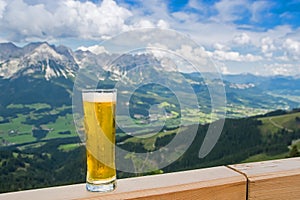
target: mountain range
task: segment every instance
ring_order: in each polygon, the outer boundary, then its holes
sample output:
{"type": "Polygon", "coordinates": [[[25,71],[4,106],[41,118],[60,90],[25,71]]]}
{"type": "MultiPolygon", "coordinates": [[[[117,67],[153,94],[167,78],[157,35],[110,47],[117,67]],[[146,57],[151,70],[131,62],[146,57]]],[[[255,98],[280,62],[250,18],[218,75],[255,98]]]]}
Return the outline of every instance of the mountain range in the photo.
{"type": "MultiPolygon", "coordinates": [[[[10,116],[6,107],[13,104],[21,104],[44,103],[58,107],[64,105],[71,105],[72,93],[74,81],[79,70],[84,69],[95,69],[94,66],[97,66],[97,76],[92,78],[96,78],[101,83],[110,85],[112,87],[117,84],[118,80],[116,76],[125,78],[133,68],[141,63],[149,65],[149,69],[136,71],[133,75],[129,76],[130,80],[126,83],[133,82],[137,79],[142,82],[141,77],[169,77],[163,82],[167,85],[177,85],[174,92],[158,84],[153,83],[149,87],[145,86],[135,92],[140,92],[135,99],[136,106],[132,106],[132,109],[143,114],[139,109],[148,109],[154,104],[159,104],[166,101],[171,101],[171,103],[176,105],[176,92],[183,93],[188,99],[189,95],[185,87],[186,84],[181,84],[177,74],[166,68],[166,61],[162,59],[157,59],[154,55],[150,54],[121,55],[118,64],[122,63],[122,67],[115,67],[109,68],[106,64],[107,61],[120,56],[120,55],[104,53],[99,54],[95,54],[89,51],[78,50],[74,51],[66,46],[59,46],[51,45],[46,42],[38,42],[34,43],[30,43],[22,47],[18,47],[12,43],[0,43],[0,108],[3,118],[10,116]],[[144,90],[152,90],[148,92],[144,90]]],[[[228,117],[238,117],[264,113],[271,110],[282,109],[291,109],[300,107],[300,76],[261,76],[250,74],[242,74],[230,75],[222,74],[223,84],[226,92],[227,108],[227,113],[228,117]]],[[[181,73],[187,83],[191,85],[197,96],[199,102],[204,105],[204,113],[209,112],[209,105],[210,100],[208,91],[199,73],[181,73]]],[[[172,105],[165,109],[170,112],[172,111],[172,105]]],[[[88,79],[91,77],[84,77],[88,79]]]]}

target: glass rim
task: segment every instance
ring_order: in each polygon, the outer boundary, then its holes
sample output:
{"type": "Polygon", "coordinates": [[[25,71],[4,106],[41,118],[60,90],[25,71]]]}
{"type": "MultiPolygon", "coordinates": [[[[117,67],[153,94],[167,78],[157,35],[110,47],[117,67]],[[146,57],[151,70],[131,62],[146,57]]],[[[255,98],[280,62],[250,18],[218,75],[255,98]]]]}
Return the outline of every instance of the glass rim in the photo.
{"type": "Polygon", "coordinates": [[[117,92],[117,89],[113,88],[114,89],[82,89],[81,92],[84,93],[112,93],[117,92]]]}
{"type": "Polygon", "coordinates": [[[115,89],[85,89],[87,90],[82,90],[82,100],[88,102],[116,102],[117,92],[117,90],[115,89]]]}

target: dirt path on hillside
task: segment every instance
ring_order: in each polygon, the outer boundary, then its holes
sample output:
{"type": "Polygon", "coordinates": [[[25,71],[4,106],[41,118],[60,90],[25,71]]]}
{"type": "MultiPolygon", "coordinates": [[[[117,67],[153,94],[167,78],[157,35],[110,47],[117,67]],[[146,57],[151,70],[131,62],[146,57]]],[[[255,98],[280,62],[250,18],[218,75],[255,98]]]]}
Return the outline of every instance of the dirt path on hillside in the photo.
{"type": "Polygon", "coordinates": [[[287,130],[289,132],[293,132],[293,130],[292,129],[288,129],[288,128],[281,126],[283,125],[278,124],[272,120],[274,118],[270,117],[272,118],[269,118],[269,120],[272,124],[273,125],[278,128],[287,130]]]}

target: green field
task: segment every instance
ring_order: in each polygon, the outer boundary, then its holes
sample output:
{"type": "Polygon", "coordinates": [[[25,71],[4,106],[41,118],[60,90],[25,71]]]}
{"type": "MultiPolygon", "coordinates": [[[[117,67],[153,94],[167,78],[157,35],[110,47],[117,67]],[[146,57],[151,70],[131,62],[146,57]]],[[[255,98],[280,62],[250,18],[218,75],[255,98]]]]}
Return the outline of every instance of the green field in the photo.
{"type": "MultiPolygon", "coordinates": [[[[77,136],[72,114],[65,111],[72,108],[69,106],[64,106],[53,108],[46,104],[34,104],[26,105],[12,104],[7,107],[10,109],[19,109],[30,108],[27,114],[18,114],[13,117],[10,117],[8,123],[0,123],[0,146],[7,146],[13,144],[19,144],[19,149],[22,150],[38,148],[46,144],[48,140],[60,138],[69,138],[77,136]],[[32,133],[35,129],[40,129],[47,132],[42,137],[38,137],[32,133]],[[36,121],[38,125],[33,124],[36,121]]],[[[129,117],[123,116],[118,116],[118,122],[125,126],[134,132],[130,133],[118,133],[121,139],[123,137],[126,139],[119,141],[120,145],[134,146],[136,148],[141,148],[148,152],[154,151],[160,146],[155,143],[159,140],[165,142],[172,139],[172,135],[178,134],[178,129],[169,130],[182,125],[198,124],[196,123],[205,124],[216,118],[214,115],[201,112],[198,110],[187,109],[180,112],[186,117],[178,119],[178,112],[168,116],[156,115],[156,120],[148,121],[143,118],[139,119],[130,119],[133,121],[127,121],[129,117]],[[165,121],[163,125],[167,128],[160,132],[152,133],[152,127],[162,127],[161,121],[165,121]],[[130,134],[137,137],[128,137],[130,134]]],[[[261,125],[257,125],[263,136],[273,135],[284,129],[287,133],[300,130],[300,123],[298,118],[300,118],[300,112],[268,117],[260,117],[261,125]]],[[[289,155],[288,148],[287,152],[283,153],[270,155],[266,153],[259,153],[251,156],[242,162],[249,162],[274,159],[280,158],[284,158],[289,155]]],[[[144,161],[135,156],[134,151],[125,156],[132,161],[137,168],[146,167],[152,168],[156,163],[146,165],[144,161]]],[[[67,152],[74,150],[81,145],[77,143],[71,142],[62,144],[57,147],[58,151],[67,152]]],[[[248,115],[252,112],[263,112],[263,110],[252,110],[240,108],[240,112],[228,106],[226,110],[239,115],[248,115]]],[[[289,147],[291,149],[291,145],[296,145],[300,150],[300,141],[296,138],[289,147]]],[[[184,125],[181,131],[187,131],[184,125]]],[[[160,106],[170,106],[164,103],[160,106]]],[[[2,121],[6,118],[0,116],[2,121]]],[[[174,157],[178,152],[174,151],[174,157]]]]}
{"type": "Polygon", "coordinates": [[[79,147],[81,144],[77,143],[69,143],[71,144],[67,144],[59,145],[58,150],[60,150],[66,152],[71,151],[79,147]]]}
{"type": "MultiPolygon", "coordinates": [[[[23,105],[19,104],[11,104],[7,106],[7,109],[25,109],[23,108],[31,109],[28,114],[16,114],[15,116],[7,117],[8,122],[0,124],[0,146],[14,144],[20,144],[34,142],[43,139],[64,138],[77,136],[74,125],[73,120],[72,114],[64,113],[66,109],[70,109],[70,106],[64,106],[51,109],[51,106],[47,104],[43,104],[27,104],[23,105]],[[39,137],[33,134],[33,130],[42,130],[46,134],[39,137]],[[35,120],[38,125],[34,124],[35,120]]],[[[4,120],[4,116],[0,116],[2,120],[4,120]]]]}
{"type": "Polygon", "coordinates": [[[281,129],[285,129],[290,132],[300,130],[300,122],[297,122],[296,117],[300,117],[300,112],[296,112],[298,113],[285,114],[285,115],[274,116],[258,118],[262,122],[262,126],[259,127],[262,134],[273,134],[281,130],[281,129]]]}

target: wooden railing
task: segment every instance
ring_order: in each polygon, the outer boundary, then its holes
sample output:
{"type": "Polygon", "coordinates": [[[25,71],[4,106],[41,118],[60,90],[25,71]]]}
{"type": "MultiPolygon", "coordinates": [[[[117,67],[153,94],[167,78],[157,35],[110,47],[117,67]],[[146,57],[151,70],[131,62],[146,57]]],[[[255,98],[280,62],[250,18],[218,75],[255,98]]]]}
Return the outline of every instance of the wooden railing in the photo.
{"type": "Polygon", "coordinates": [[[290,158],[286,159],[251,163],[224,166],[195,170],[133,178],[123,179],[118,180],[116,191],[109,193],[93,193],[85,191],[85,184],[81,184],[24,191],[0,194],[0,200],[66,200],[70,199],[79,200],[124,199],[149,200],[156,199],[177,200],[181,199],[210,200],[264,200],[268,199],[273,200],[295,200],[300,199],[300,158],[290,158]]]}

